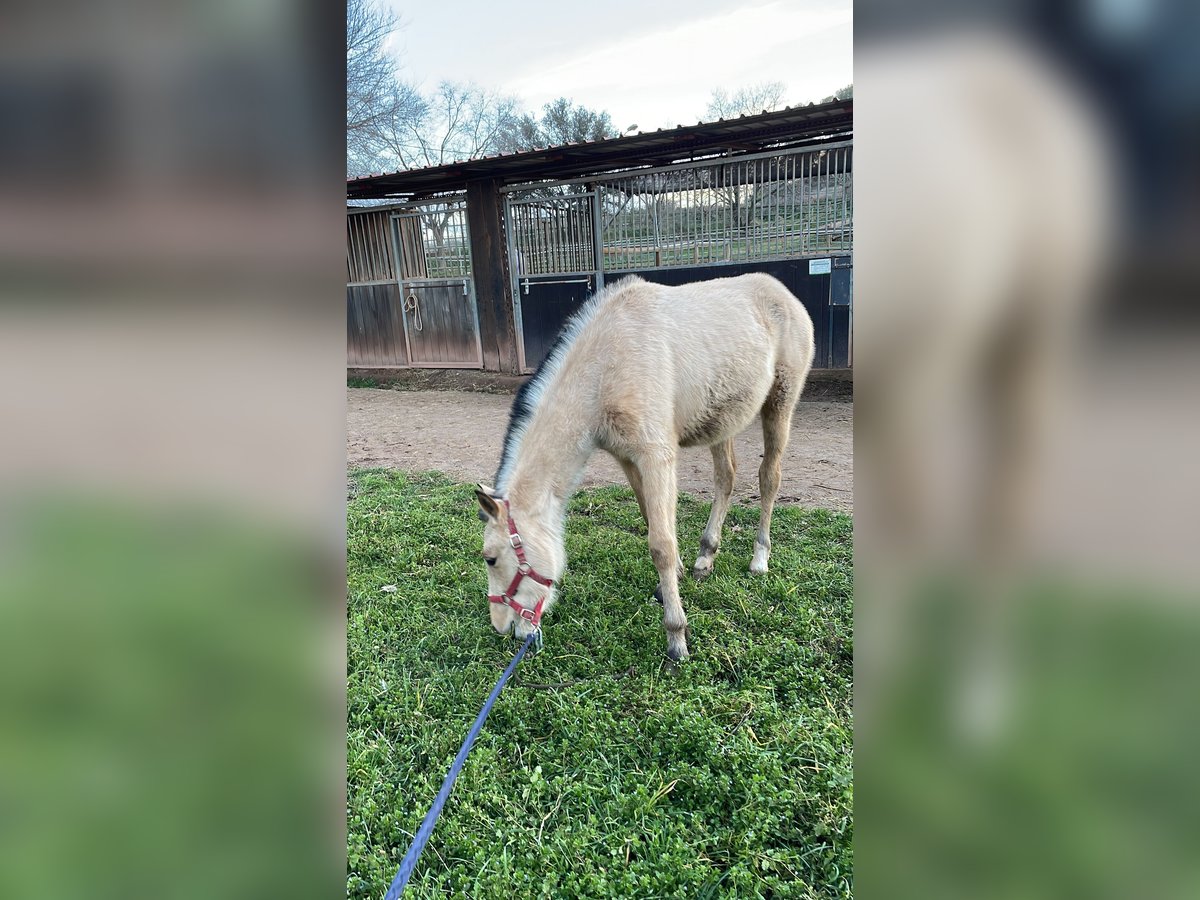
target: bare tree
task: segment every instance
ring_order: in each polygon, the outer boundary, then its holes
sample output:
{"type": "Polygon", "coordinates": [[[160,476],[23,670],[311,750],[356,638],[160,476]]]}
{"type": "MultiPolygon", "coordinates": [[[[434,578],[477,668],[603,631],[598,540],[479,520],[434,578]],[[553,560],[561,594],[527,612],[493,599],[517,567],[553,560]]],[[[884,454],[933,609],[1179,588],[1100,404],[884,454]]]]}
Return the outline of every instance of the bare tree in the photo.
{"type": "MultiPolygon", "coordinates": [[[[498,151],[498,135],[502,127],[516,116],[517,100],[473,85],[442,81],[430,96],[417,96],[416,103],[410,108],[391,117],[383,131],[381,155],[398,169],[425,168],[492,154],[498,151]]],[[[431,229],[437,248],[442,248],[445,238],[445,230],[453,215],[450,206],[428,206],[425,211],[425,223],[431,229]]],[[[414,90],[404,85],[398,85],[397,90],[414,90]]]]}
{"type": "Polygon", "coordinates": [[[504,123],[499,136],[499,149],[503,152],[514,152],[585,141],[601,140],[619,136],[608,112],[589,109],[582,105],[574,105],[568,98],[559,98],[552,102],[545,104],[540,118],[528,113],[511,117],[504,123]]]}
{"type": "MultiPolygon", "coordinates": [[[[713,89],[704,117],[710,120],[756,114],[782,108],[787,89],[782,81],[768,81],[740,88],[731,94],[722,88],[713,89]]],[[[713,180],[712,187],[719,204],[728,209],[734,227],[750,228],[753,222],[756,202],[755,190],[746,185],[735,185],[727,183],[728,172],[719,168],[711,171],[713,180]]]]}
{"type": "Polygon", "coordinates": [[[786,86],[780,81],[769,81],[741,88],[730,95],[724,88],[714,89],[705,112],[706,118],[710,120],[755,114],[777,109],[783,106],[783,99],[786,93],[786,86]]]}
{"type": "MultiPolygon", "coordinates": [[[[502,152],[517,152],[567,144],[607,139],[619,136],[607,111],[592,110],[582,105],[573,105],[571,100],[561,97],[544,105],[540,116],[528,113],[510,116],[502,122],[498,140],[498,149],[502,152]]],[[[526,196],[553,198],[586,191],[583,185],[564,185],[532,189],[526,196]]]]}
{"type": "Polygon", "coordinates": [[[485,91],[476,85],[442,81],[431,95],[422,99],[414,115],[397,116],[390,121],[386,129],[386,150],[403,169],[441,165],[458,160],[475,158],[497,152],[499,131],[516,115],[516,99],[485,91]]]}
{"type": "MultiPolygon", "coordinates": [[[[731,94],[721,87],[713,90],[706,112],[706,118],[710,120],[756,114],[781,108],[786,91],[785,83],[778,81],[768,81],[740,88],[731,94]]],[[[734,228],[750,228],[754,216],[755,202],[755,192],[745,186],[727,184],[728,169],[714,169],[714,194],[720,204],[728,209],[734,228]],[[741,224],[744,216],[745,224],[741,224]]]]}
{"type": "Polygon", "coordinates": [[[821,103],[824,103],[836,100],[845,100],[853,97],[853,82],[839,89],[832,94],[822,98],[821,103]]]}
{"type": "Polygon", "coordinates": [[[397,81],[396,62],[386,51],[386,41],[399,25],[393,12],[378,8],[372,0],[346,0],[346,118],[347,174],[363,174],[379,166],[379,157],[385,146],[385,136],[397,119],[411,117],[419,106],[420,98],[412,88],[397,81]]]}

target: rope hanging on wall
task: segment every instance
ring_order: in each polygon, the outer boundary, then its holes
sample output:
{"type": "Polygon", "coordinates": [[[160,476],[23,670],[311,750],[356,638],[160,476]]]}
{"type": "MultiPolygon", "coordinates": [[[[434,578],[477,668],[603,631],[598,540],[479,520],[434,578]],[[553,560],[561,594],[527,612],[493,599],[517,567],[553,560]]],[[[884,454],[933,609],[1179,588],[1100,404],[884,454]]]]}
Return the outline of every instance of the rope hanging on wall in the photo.
{"type": "Polygon", "coordinates": [[[405,302],[405,309],[406,313],[410,314],[410,320],[415,330],[419,332],[423,330],[423,322],[418,298],[415,293],[410,293],[405,302]]]}

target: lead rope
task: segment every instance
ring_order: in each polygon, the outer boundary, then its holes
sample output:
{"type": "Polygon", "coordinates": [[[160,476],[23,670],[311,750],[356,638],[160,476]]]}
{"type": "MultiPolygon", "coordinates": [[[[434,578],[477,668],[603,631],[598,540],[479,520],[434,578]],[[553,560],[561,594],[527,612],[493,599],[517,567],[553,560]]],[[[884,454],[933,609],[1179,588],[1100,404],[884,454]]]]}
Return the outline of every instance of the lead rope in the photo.
{"type": "Polygon", "coordinates": [[[475,740],[480,732],[491,709],[509,678],[531,645],[541,646],[541,631],[537,629],[527,637],[489,695],[466,737],[431,807],[416,833],[385,896],[385,900],[396,900],[402,893],[430,836],[475,740]]]}
{"type": "Polygon", "coordinates": [[[411,293],[405,302],[405,307],[408,312],[412,314],[413,328],[419,332],[423,330],[423,320],[418,298],[415,293],[411,293]]]}

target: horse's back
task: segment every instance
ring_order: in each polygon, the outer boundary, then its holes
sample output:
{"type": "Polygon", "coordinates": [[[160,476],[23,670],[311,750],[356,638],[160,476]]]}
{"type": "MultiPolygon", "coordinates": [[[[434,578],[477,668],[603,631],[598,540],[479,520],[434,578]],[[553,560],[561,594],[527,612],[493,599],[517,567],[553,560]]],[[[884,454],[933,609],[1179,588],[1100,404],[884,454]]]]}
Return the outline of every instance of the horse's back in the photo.
{"type": "Polygon", "coordinates": [[[677,286],[664,286],[637,280],[615,294],[600,315],[607,321],[595,332],[602,345],[594,349],[601,356],[606,409],[621,409],[648,423],[668,419],[673,423],[676,439],[685,446],[715,443],[743,430],[758,412],[779,380],[802,383],[813,358],[813,325],[801,302],[781,283],[769,275],[756,273],[677,286]]]}
{"type": "Polygon", "coordinates": [[[611,304],[612,321],[606,331],[614,341],[628,340],[634,333],[644,338],[628,347],[613,347],[614,352],[636,351],[641,347],[661,365],[664,342],[675,348],[684,363],[701,350],[709,361],[725,361],[749,352],[812,356],[813,324],[801,302],[778,279],[764,273],[754,273],[669,287],[639,280],[618,293],[611,304]]]}

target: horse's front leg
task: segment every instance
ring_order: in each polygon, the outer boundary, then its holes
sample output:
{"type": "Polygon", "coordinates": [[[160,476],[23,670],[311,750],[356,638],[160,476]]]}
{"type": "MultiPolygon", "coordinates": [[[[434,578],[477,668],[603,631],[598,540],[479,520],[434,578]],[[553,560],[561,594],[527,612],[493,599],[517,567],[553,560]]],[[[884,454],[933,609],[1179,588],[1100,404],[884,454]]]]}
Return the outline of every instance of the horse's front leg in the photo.
{"type": "MultiPolygon", "coordinates": [[[[617,456],[617,460],[625,473],[636,498],[641,514],[648,527],[650,521],[646,505],[641,475],[636,464],[630,460],[617,456]]],[[[654,592],[654,598],[659,604],[663,603],[663,589],[660,582],[654,592]]],[[[677,560],[677,573],[680,578],[684,573],[684,566],[681,556],[677,560]]]]}
{"type": "Polygon", "coordinates": [[[683,610],[679,594],[679,559],[676,534],[676,466],[674,449],[650,453],[635,461],[641,478],[650,553],[659,577],[659,586],[664,608],[664,624],[667,640],[667,655],[673,662],[688,658],[687,635],[687,619],[683,610]]]}

